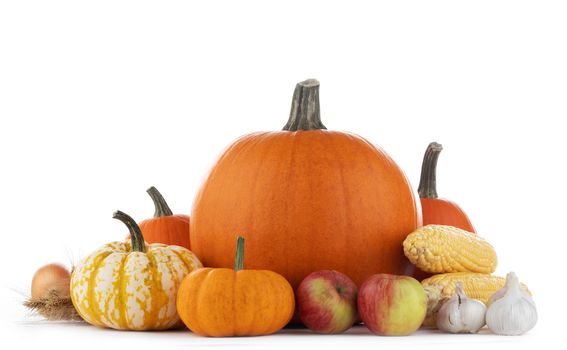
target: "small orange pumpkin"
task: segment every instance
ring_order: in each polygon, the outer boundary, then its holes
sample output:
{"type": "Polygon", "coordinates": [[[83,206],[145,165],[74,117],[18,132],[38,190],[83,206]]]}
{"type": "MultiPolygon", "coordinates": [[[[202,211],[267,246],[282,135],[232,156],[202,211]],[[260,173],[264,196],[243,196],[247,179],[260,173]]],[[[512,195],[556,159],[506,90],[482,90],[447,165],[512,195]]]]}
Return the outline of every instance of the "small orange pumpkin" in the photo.
{"type": "Polygon", "coordinates": [[[195,271],[187,276],[182,282],[178,291],[177,302],[177,309],[181,319],[190,330],[199,335],[216,337],[231,336],[251,336],[271,334],[283,328],[290,320],[294,312],[295,304],[293,289],[284,277],[272,271],[266,270],[244,270],[244,238],[239,236],[237,240],[236,255],[234,270],[226,268],[203,268],[195,271]]]}
{"type": "Polygon", "coordinates": [[[189,249],[190,216],[179,214],[174,215],[168,205],[164,198],[156,188],[152,186],[147,191],[154,203],[155,207],[154,217],[140,222],[139,226],[147,243],[162,243],[168,245],[175,245],[184,247],[189,249]]]}
{"type": "Polygon", "coordinates": [[[423,225],[435,224],[452,226],[460,228],[467,231],[475,233],[475,229],[465,212],[455,203],[449,200],[438,197],[436,186],[436,168],[439,155],[443,148],[441,144],[433,142],[428,145],[423,159],[421,175],[418,191],[421,203],[423,218],[423,225]]]}

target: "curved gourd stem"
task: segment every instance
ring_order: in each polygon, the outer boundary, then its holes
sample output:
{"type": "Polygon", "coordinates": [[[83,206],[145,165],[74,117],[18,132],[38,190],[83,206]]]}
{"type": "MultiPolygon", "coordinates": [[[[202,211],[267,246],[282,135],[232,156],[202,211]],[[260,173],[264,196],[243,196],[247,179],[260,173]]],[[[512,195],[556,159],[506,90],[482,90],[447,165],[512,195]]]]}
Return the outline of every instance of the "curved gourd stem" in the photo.
{"type": "Polygon", "coordinates": [[[154,218],[165,216],[172,216],[173,214],[167,203],[164,198],[158,190],[153,186],[146,191],[152,199],[154,203],[155,209],[154,218]]]}
{"type": "Polygon", "coordinates": [[[123,222],[128,228],[130,233],[132,248],[132,252],[140,252],[145,253],[146,249],[145,248],[145,244],[143,236],[139,227],[133,218],[121,211],[117,211],[113,214],[113,218],[117,219],[123,222]]]}
{"type": "Polygon", "coordinates": [[[244,237],[238,235],[237,239],[236,248],[236,252],[234,269],[235,271],[239,271],[244,269],[244,237]]]}
{"type": "Polygon", "coordinates": [[[326,128],[322,123],[320,117],[319,90],[319,82],[314,79],[309,79],[297,84],[294,91],[289,119],[283,130],[286,131],[295,131],[302,130],[304,131],[326,129],[326,128]]]}
{"type": "Polygon", "coordinates": [[[428,146],[424,156],[422,165],[420,181],[418,191],[420,198],[432,198],[430,199],[438,198],[436,187],[436,171],[437,163],[439,155],[443,148],[441,144],[435,142],[431,142],[428,146]]]}

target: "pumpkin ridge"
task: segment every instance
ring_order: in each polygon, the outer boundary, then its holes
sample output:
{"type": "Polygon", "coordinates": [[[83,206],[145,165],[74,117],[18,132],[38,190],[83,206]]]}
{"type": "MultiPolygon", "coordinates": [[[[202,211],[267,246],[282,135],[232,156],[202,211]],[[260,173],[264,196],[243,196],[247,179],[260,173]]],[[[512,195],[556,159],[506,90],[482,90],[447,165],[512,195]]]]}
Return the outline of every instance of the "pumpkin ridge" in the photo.
{"type": "Polygon", "coordinates": [[[252,316],[249,324],[245,334],[254,334],[252,333],[260,334],[264,334],[258,331],[255,332],[254,327],[256,325],[258,316],[258,313],[254,312],[252,312],[252,316]]]}
{"type": "MultiPolygon", "coordinates": [[[[170,255],[168,253],[169,249],[167,247],[159,246],[154,248],[153,255],[156,265],[157,274],[159,278],[156,285],[160,293],[152,295],[157,296],[156,301],[159,306],[153,310],[156,314],[156,320],[155,327],[158,329],[166,329],[170,327],[169,323],[172,317],[170,316],[172,309],[170,306],[169,290],[164,289],[164,275],[169,277],[165,279],[175,284],[176,275],[171,273],[173,272],[169,265],[173,262],[169,259],[170,255]],[[163,316],[159,316],[162,308],[164,311],[163,316]]],[[[173,319],[178,314],[174,305],[173,305],[173,319]]]]}
{"type": "MultiPolygon", "coordinates": [[[[177,271],[173,269],[171,257],[167,249],[159,249],[160,253],[165,259],[161,265],[165,265],[166,269],[169,273],[170,281],[172,281],[174,285],[174,289],[177,290],[178,285],[177,280],[177,271]]],[[[163,306],[165,307],[164,319],[167,321],[168,317],[168,311],[170,311],[169,303],[163,306]]],[[[160,327],[164,327],[162,328],[166,329],[172,326],[167,322],[162,324],[160,319],[160,327]]],[[[173,323],[177,322],[176,319],[173,323]]]]}
{"type": "MultiPolygon", "coordinates": [[[[416,228],[422,225],[421,216],[421,209],[419,205],[419,200],[414,192],[410,182],[408,178],[401,167],[398,166],[387,152],[379,146],[372,143],[365,138],[357,134],[351,133],[350,136],[356,139],[360,143],[368,146],[372,153],[376,153],[380,155],[388,164],[388,166],[393,166],[397,167],[400,174],[399,180],[404,182],[404,186],[402,186],[411,190],[408,193],[411,199],[410,202],[414,210],[412,210],[416,214],[412,216],[412,226],[416,228]]],[[[401,257],[401,261],[405,261],[405,258],[402,252],[401,257]]],[[[406,231],[406,235],[413,231],[411,230],[407,232],[406,231]]],[[[376,172],[376,167],[372,169],[376,172]]]]}
{"type": "MultiPolygon", "coordinates": [[[[98,264],[100,259],[102,259],[104,254],[108,255],[112,253],[112,248],[110,245],[117,242],[112,242],[114,243],[104,245],[96,250],[93,254],[82,259],[81,261],[74,270],[71,275],[71,282],[70,286],[71,290],[71,299],[75,308],[81,317],[86,321],[90,323],[91,321],[91,312],[88,293],[91,274],[95,267],[95,263],[98,264]]],[[[97,326],[104,326],[101,324],[95,324],[94,321],[92,323],[97,326]]]]}
{"type": "Polygon", "coordinates": [[[190,326],[191,330],[196,333],[201,335],[210,336],[209,332],[202,326],[203,321],[199,312],[198,307],[203,304],[203,290],[202,286],[209,277],[209,275],[212,270],[211,268],[203,268],[205,269],[196,272],[200,278],[197,283],[191,280],[192,284],[196,285],[195,292],[196,296],[195,298],[196,302],[189,304],[190,310],[186,310],[186,315],[193,315],[187,318],[188,319],[194,320],[197,322],[187,322],[187,326],[190,326]]]}
{"type": "Polygon", "coordinates": [[[115,300],[115,307],[118,307],[119,313],[118,325],[121,329],[125,329],[129,328],[129,326],[126,317],[127,299],[125,275],[124,271],[129,255],[128,253],[125,253],[120,266],[118,270],[119,276],[118,275],[119,281],[118,279],[119,287],[119,291],[118,295],[119,305],[117,306],[115,300]]]}
{"type": "MultiPolygon", "coordinates": [[[[272,274],[266,270],[262,270],[260,275],[264,281],[262,281],[262,285],[270,286],[266,289],[273,291],[278,289],[277,285],[273,283],[272,278],[272,274]]],[[[272,317],[269,323],[266,323],[266,328],[262,330],[262,333],[273,333],[277,327],[273,327],[280,321],[277,317],[272,317]]],[[[274,309],[279,311],[281,305],[280,300],[276,300],[277,304],[278,305],[274,305],[274,309]]],[[[272,294],[280,295],[277,292],[272,294]]]]}
{"type": "Polygon", "coordinates": [[[282,292],[286,292],[288,294],[289,298],[289,309],[287,314],[285,318],[284,317],[285,323],[289,323],[292,319],[295,311],[295,297],[294,292],[292,287],[287,280],[282,276],[271,271],[270,271],[272,275],[273,274],[277,275],[281,282],[280,284],[282,292]]]}
{"type": "Polygon", "coordinates": [[[116,287],[119,282],[119,267],[124,257],[123,252],[117,251],[113,251],[110,255],[105,258],[105,263],[101,267],[98,274],[100,277],[102,269],[104,276],[105,272],[109,274],[107,278],[103,283],[99,280],[97,284],[98,291],[95,290],[96,295],[100,297],[99,304],[102,302],[103,306],[101,314],[101,321],[105,326],[110,328],[119,329],[118,321],[113,312],[114,309],[111,309],[111,302],[114,307],[117,307],[116,301],[117,303],[116,287]],[[108,294],[106,290],[110,285],[110,291],[108,294]],[[101,286],[107,287],[103,289],[101,286]]]}
{"type": "Polygon", "coordinates": [[[257,217],[256,209],[254,209],[259,207],[253,203],[255,197],[259,187],[258,179],[264,167],[270,165],[263,161],[268,153],[269,146],[274,146],[270,139],[274,140],[272,136],[269,132],[261,137],[259,137],[254,145],[254,152],[258,147],[258,146],[262,145],[262,151],[257,157],[260,162],[260,165],[255,167],[256,169],[254,176],[253,175],[254,180],[252,181],[253,185],[251,191],[253,195],[249,197],[251,202],[249,205],[250,210],[249,211],[249,216],[248,221],[252,223],[251,226],[254,230],[255,224],[255,217],[257,217]]]}
{"type": "Polygon", "coordinates": [[[207,336],[211,336],[210,330],[207,317],[210,317],[212,313],[210,313],[204,317],[201,313],[201,306],[206,304],[207,300],[206,299],[208,296],[206,292],[202,292],[205,290],[204,286],[206,286],[211,278],[212,269],[203,272],[205,276],[201,278],[200,283],[197,287],[196,293],[195,303],[193,303],[194,313],[189,314],[193,314],[196,321],[193,326],[193,330],[198,333],[198,327],[201,330],[201,334],[207,336]],[[194,325],[198,325],[197,327],[194,325]]]}
{"type": "Polygon", "coordinates": [[[291,303],[293,306],[289,308],[288,314],[284,317],[281,311],[285,311],[286,304],[282,305],[283,299],[279,298],[276,298],[277,304],[272,307],[276,311],[269,324],[268,332],[273,333],[279,329],[279,326],[284,320],[286,324],[292,319],[295,308],[295,302],[294,293],[290,286],[288,281],[282,276],[270,270],[262,270],[262,275],[264,279],[264,283],[268,282],[273,295],[278,295],[287,294],[291,296],[291,303]]]}
{"type": "Polygon", "coordinates": [[[95,258],[95,261],[91,264],[95,266],[94,267],[89,279],[87,287],[88,289],[87,293],[88,307],[89,313],[94,323],[100,326],[105,326],[105,324],[102,320],[100,313],[101,313],[98,302],[99,301],[95,302],[96,296],[94,295],[95,291],[94,285],[96,284],[96,278],[98,275],[99,270],[103,263],[106,258],[113,253],[113,251],[109,251],[103,253],[95,258]]]}
{"type": "MultiPolygon", "coordinates": [[[[314,182],[315,179],[311,176],[304,176],[305,172],[308,174],[313,173],[313,156],[309,153],[309,161],[302,167],[301,167],[303,174],[300,175],[307,179],[309,183],[308,189],[309,201],[310,204],[306,206],[306,209],[309,210],[309,214],[313,214],[314,210],[313,202],[315,189],[314,182]]],[[[308,251],[307,256],[315,256],[320,247],[316,244],[318,243],[310,239],[308,246],[308,251]]],[[[316,232],[316,222],[313,220],[309,220],[309,232],[316,232]]],[[[303,132],[297,137],[304,137],[306,136],[303,132]]],[[[308,269],[312,270],[311,265],[308,269]]]]}
{"type": "MultiPolygon", "coordinates": [[[[292,145],[292,149],[290,155],[291,157],[288,168],[288,173],[287,177],[290,178],[297,173],[296,161],[297,157],[296,158],[298,139],[298,133],[293,133],[291,145],[292,145]]],[[[286,260],[285,267],[284,269],[287,276],[289,272],[289,266],[293,263],[291,255],[285,254],[286,260]]],[[[290,220],[284,220],[285,226],[285,232],[290,232],[292,224],[290,220]]],[[[291,203],[288,201],[284,201],[285,205],[284,207],[286,212],[289,213],[290,211],[291,203]]],[[[287,193],[290,193],[291,181],[286,181],[287,185],[287,193]]]]}
{"type": "MultiPolygon", "coordinates": [[[[212,290],[217,293],[212,293],[217,296],[223,293],[225,289],[234,286],[235,277],[236,275],[232,269],[223,268],[210,270],[200,289],[205,291],[212,290]],[[225,287],[220,294],[219,292],[219,287],[216,285],[220,283],[225,287]],[[228,281],[222,282],[224,278],[230,279],[228,281]]],[[[226,324],[235,324],[235,319],[234,314],[228,314],[230,321],[220,321],[222,323],[222,327],[216,327],[214,323],[219,322],[219,315],[220,314],[214,314],[214,318],[205,317],[204,319],[208,321],[205,325],[208,334],[214,336],[226,336],[231,335],[226,330],[226,324]]],[[[215,308],[215,313],[219,312],[219,308],[215,308]]],[[[201,305],[207,305],[211,302],[209,301],[201,305]]],[[[205,295],[208,293],[202,293],[199,295],[205,295]]],[[[200,322],[204,322],[202,318],[200,322]]],[[[234,300],[232,300],[232,301],[234,305],[234,300]]]]}
{"type": "MultiPolygon", "coordinates": [[[[344,170],[344,164],[342,160],[342,157],[338,156],[341,151],[342,153],[342,148],[337,145],[337,140],[335,137],[326,139],[330,142],[335,150],[333,154],[334,161],[338,164],[340,183],[338,186],[341,190],[341,213],[343,218],[342,223],[344,232],[350,232],[349,227],[349,218],[347,213],[348,201],[348,197],[346,193],[346,186],[344,170]]],[[[348,257],[345,249],[340,256],[341,260],[339,266],[347,266],[348,257]]],[[[344,246],[349,246],[349,237],[348,233],[343,235],[344,242],[344,246]]]]}
{"type": "Polygon", "coordinates": [[[178,251],[173,249],[169,250],[171,251],[177,256],[179,260],[183,262],[184,265],[187,269],[187,274],[191,272],[193,269],[193,264],[187,261],[183,255],[178,251]]]}
{"type": "MultiPolygon", "coordinates": [[[[256,270],[255,273],[259,272],[259,274],[255,276],[255,283],[267,287],[261,291],[269,295],[278,295],[278,293],[274,293],[277,288],[274,288],[274,283],[270,278],[266,278],[265,270],[256,270]]],[[[279,320],[275,317],[273,312],[268,322],[265,322],[264,327],[256,330],[256,334],[264,334],[273,333],[274,325],[275,322],[279,320]]],[[[275,309],[277,306],[273,304],[276,302],[279,306],[279,300],[274,300],[272,297],[271,302],[271,306],[275,309]]]]}
{"type": "Polygon", "coordinates": [[[158,307],[158,302],[156,297],[159,292],[163,292],[162,288],[158,287],[161,280],[158,275],[157,262],[154,255],[153,249],[149,249],[146,253],[149,262],[150,276],[151,276],[150,293],[151,303],[150,310],[145,310],[144,315],[144,328],[147,328],[147,325],[157,325],[157,317],[159,312],[158,307]]]}
{"type": "MultiPolygon", "coordinates": [[[[219,162],[223,160],[230,160],[230,164],[236,164],[240,157],[252,147],[251,144],[259,142],[254,138],[257,136],[262,136],[268,132],[260,132],[246,135],[238,138],[221,156],[218,161],[219,162]],[[229,149],[235,154],[230,154],[230,159],[229,156],[229,149]]],[[[211,251],[213,256],[218,256],[217,252],[221,249],[222,245],[231,242],[228,240],[214,244],[208,244],[209,237],[200,237],[201,245],[204,239],[206,243],[204,244],[211,246],[211,251]]],[[[207,192],[211,189],[204,185],[199,192],[194,202],[198,203],[201,199],[206,197],[207,192]]],[[[206,183],[215,179],[218,171],[218,167],[214,167],[204,183],[206,183]]],[[[208,266],[212,265],[208,257],[199,258],[204,260],[202,260],[203,265],[208,266]]],[[[191,225],[194,227],[189,230],[191,231],[196,229],[197,222],[195,220],[191,220],[191,225]]],[[[223,194],[226,190],[227,185],[223,183],[221,190],[217,192],[223,194]]],[[[210,201],[216,204],[218,201],[217,196],[219,195],[215,193],[215,197],[210,201]]],[[[215,210],[216,205],[213,205],[211,210],[215,210]]],[[[192,239],[190,234],[190,246],[192,247],[191,239],[192,239]]]]}
{"type": "MultiPolygon", "coordinates": [[[[240,325],[241,323],[239,319],[239,308],[237,308],[237,296],[240,292],[238,289],[239,285],[238,281],[239,281],[238,275],[241,270],[235,270],[232,274],[234,274],[233,284],[231,287],[233,293],[232,298],[232,311],[231,315],[234,315],[234,319],[232,323],[232,330],[231,334],[240,335],[237,331],[237,324],[240,325]]],[[[236,258],[235,264],[235,268],[237,267],[238,263],[238,258],[236,258]]],[[[238,241],[236,245],[238,246],[238,241]]],[[[238,247],[237,249],[238,252],[238,247]]]]}

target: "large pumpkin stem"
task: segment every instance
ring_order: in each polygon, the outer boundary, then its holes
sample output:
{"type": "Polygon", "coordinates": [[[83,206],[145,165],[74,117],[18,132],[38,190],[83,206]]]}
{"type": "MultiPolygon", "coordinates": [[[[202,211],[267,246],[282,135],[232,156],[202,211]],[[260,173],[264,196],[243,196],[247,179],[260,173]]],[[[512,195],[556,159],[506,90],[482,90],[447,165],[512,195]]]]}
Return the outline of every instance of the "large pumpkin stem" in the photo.
{"type": "Polygon", "coordinates": [[[439,155],[443,148],[441,144],[433,142],[428,145],[424,156],[422,165],[420,181],[418,191],[420,198],[438,198],[436,187],[436,168],[439,155]]]}
{"type": "Polygon", "coordinates": [[[320,117],[319,90],[319,82],[314,79],[309,79],[297,84],[294,91],[289,119],[283,130],[287,131],[310,130],[314,130],[327,129],[322,123],[320,117]]]}
{"type": "Polygon", "coordinates": [[[165,216],[172,216],[173,214],[167,203],[164,198],[158,190],[153,186],[146,190],[154,202],[155,209],[154,218],[165,216]]]}
{"type": "Polygon", "coordinates": [[[244,269],[244,237],[238,235],[237,239],[236,248],[236,252],[234,269],[235,271],[239,271],[244,269]]]}
{"type": "Polygon", "coordinates": [[[130,233],[132,248],[132,252],[140,252],[145,253],[145,244],[143,236],[139,227],[133,218],[121,211],[117,211],[113,214],[113,218],[117,219],[123,222],[128,228],[130,233]]]}

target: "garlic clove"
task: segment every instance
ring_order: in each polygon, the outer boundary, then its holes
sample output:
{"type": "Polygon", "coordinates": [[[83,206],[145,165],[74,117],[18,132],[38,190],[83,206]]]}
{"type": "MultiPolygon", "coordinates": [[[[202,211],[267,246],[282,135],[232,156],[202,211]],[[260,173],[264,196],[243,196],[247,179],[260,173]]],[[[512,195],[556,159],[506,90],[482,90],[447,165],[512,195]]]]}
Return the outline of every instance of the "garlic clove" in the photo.
{"type": "Polygon", "coordinates": [[[463,330],[469,333],[477,333],[485,325],[485,321],[486,307],[482,302],[474,299],[467,299],[467,302],[461,305],[461,314],[464,315],[463,320],[463,330]]]}
{"type": "Polygon", "coordinates": [[[490,303],[486,315],[486,323],[489,329],[496,334],[503,335],[519,335],[528,331],[534,327],[537,321],[537,310],[534,302],[530,295],[521,289],[518,279],[514,272],[510,272],[507,276],[506,284],[502,289],[498,291],[490,298],[490,303]]]}
{"type": "Polygon", "coordinates": [[[456,293],[447,301],[442,305],[437,315],[436,323],[438,328],[443,331],[451,333],[477,333],[485,324],[485,318],[486,308],[484,304],[477,300],[468,298],[464,292],[462,282],[456,283],[456,293]]]}

